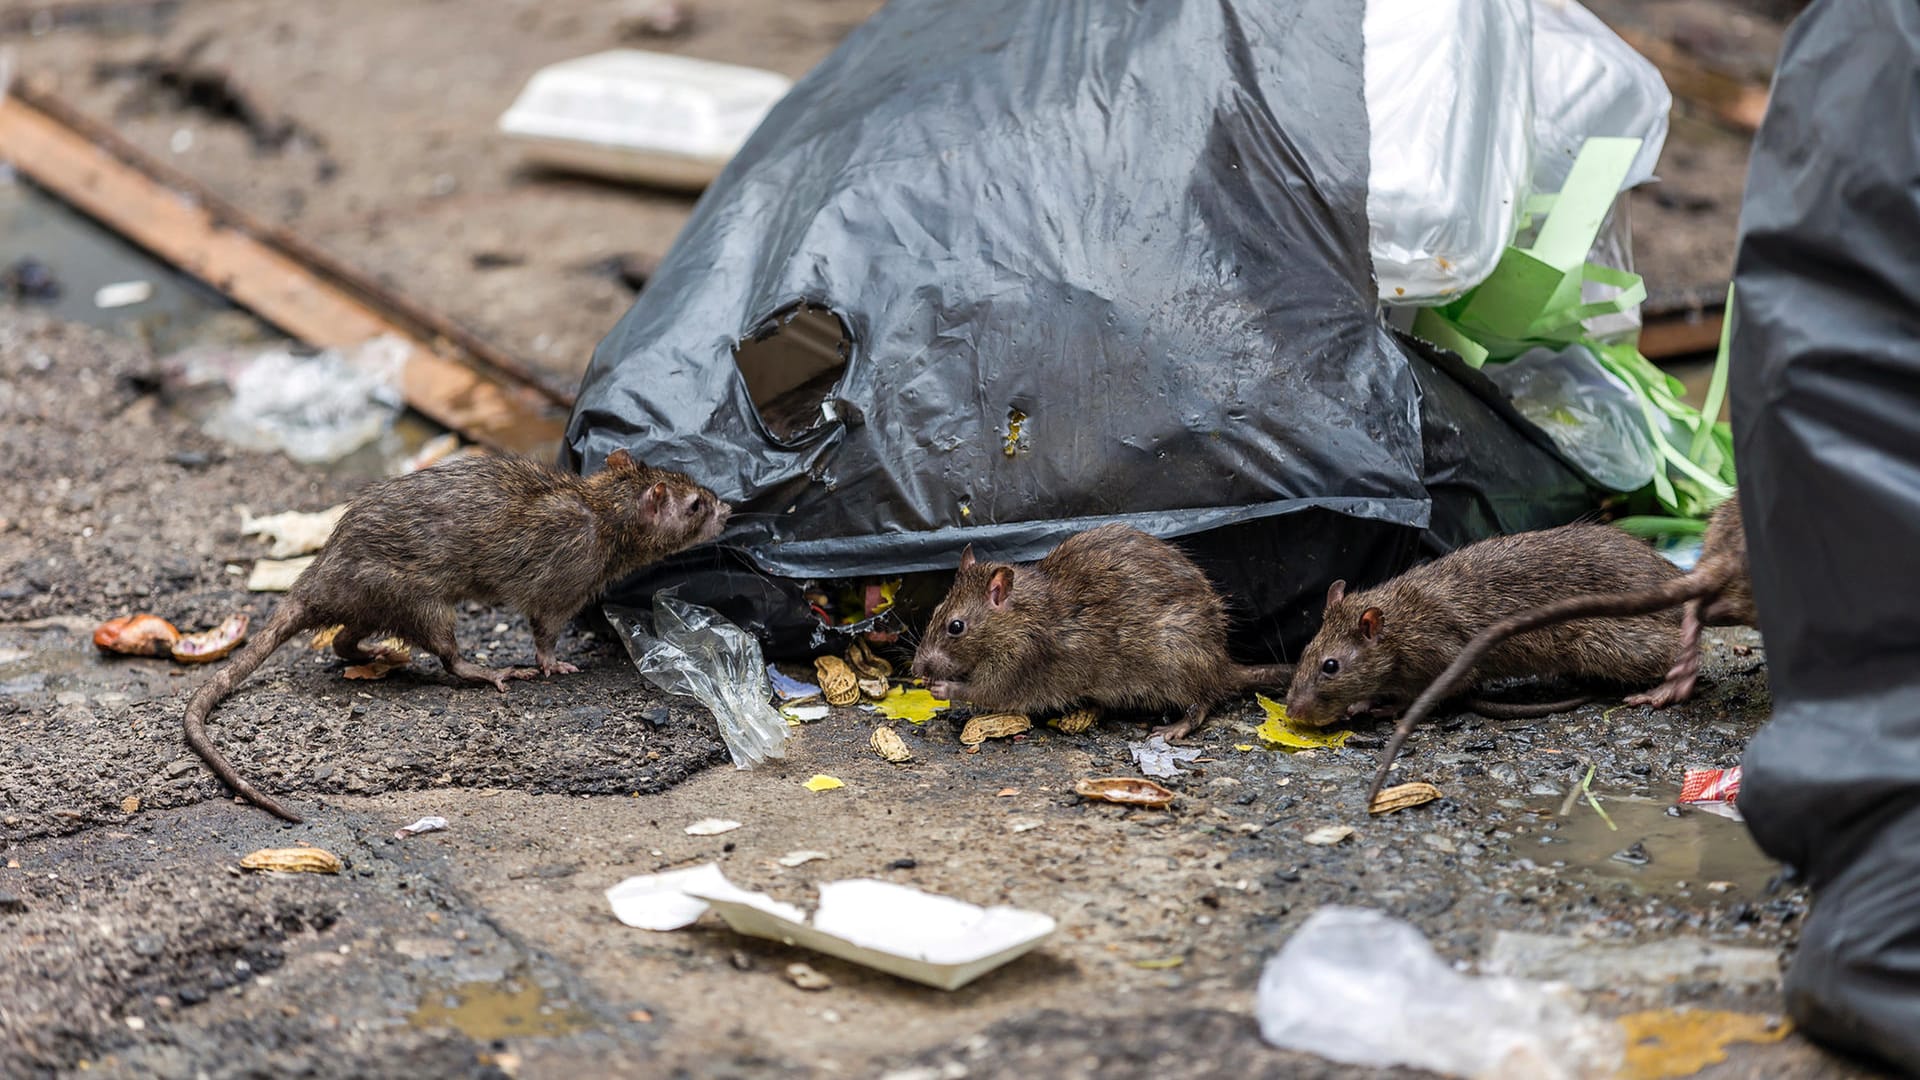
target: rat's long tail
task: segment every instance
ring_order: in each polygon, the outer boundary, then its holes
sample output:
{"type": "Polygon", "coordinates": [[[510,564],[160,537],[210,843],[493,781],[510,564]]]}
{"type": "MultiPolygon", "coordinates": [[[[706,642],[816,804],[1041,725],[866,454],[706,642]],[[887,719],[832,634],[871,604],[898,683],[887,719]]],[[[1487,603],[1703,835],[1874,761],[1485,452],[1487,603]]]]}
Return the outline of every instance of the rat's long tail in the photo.
{"type": "Polygon", "coordinates": [[[1296,665],[1290,664],[1253,665],[1236,665],[1234,671],[1237,682],[1236,692],[1265,688],[1286,690],[1293,677],[1296,665]]]}
{"type": "Polygon", "coordinates": [[[1437,678],[1433,680],[1402,716],[1383,752],[1366,804],[1371,806],[1404,742],[1415,727],[1440,702],[1453,693],[1475,665],[1492,649],[1511,636],[1552,624],[1584,618],[1603,617],[1625,618],[1660,611],[1719,592],[1727,585],[1739,568],[1731,559],[1704,561],[1694,572],[1637,592],[1584,594],[1569,597],[1499,620],[1476,635],[1437,678]]]}
{"type": "Polygon", "coordinates": [[[186,741],[220,779],[250,802],[290,822],[299,823],[302,819],[273,798],[260,791],[242,777],[210,741],[205,730],[205,720],[214,708],[284,643],[309,625],[311,614],[306,604],[291,596],[284,599],[259,634],[250,641],[220,670],[197,689],[187,707],[184,723],[186,741]]]}

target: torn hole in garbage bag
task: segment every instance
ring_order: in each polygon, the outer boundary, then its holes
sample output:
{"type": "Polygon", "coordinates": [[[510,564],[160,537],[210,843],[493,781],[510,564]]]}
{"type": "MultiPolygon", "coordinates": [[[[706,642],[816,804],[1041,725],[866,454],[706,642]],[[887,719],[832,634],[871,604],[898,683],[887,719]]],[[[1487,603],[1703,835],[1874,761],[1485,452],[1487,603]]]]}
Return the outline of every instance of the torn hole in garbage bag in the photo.
{"type": "Polygon", "coordinates": [[[768,434],[779,443],[792,444],[834,421],[857,427],[863,418],[856,406],[837,395],[855,343],[845,320],[831,308],[802,300],[789,305],[757,324],[734,349],[734,360],[750,398],[768,434]]]}

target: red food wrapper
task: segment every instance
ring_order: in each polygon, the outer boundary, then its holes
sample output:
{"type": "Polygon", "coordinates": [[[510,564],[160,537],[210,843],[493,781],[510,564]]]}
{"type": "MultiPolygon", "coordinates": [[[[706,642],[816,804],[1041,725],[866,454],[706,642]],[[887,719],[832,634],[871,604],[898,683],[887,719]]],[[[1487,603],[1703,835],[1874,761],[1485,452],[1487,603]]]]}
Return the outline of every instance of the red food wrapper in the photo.
{"type": "Polygon", "coordinates": [[[1728,769],[1706,769],[1688,770],[1685,774],[1678,802],[1683,803],[1733,802],[1738,794],[1742,776],[1742,768],[1736,767],[1728,769]]]}

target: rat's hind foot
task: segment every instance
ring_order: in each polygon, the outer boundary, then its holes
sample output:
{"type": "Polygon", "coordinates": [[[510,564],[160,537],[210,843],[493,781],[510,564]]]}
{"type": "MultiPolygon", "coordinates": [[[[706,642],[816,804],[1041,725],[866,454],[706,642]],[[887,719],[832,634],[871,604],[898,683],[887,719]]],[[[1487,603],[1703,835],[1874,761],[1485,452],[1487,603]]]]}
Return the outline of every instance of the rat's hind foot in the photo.
{"type": "Polygon", "coordinates": [[[1207,708],[1202,706],[1189,706],[1179,721],[1153,728],[1150,734],[1163,737],[1169,742],[1185,738],[1198,728],[1207,715],[1207,708]]]}
{"type": "Polygon", "coordinates": [[[563,674],[573,674],[578,673],[580,669],[572,663],[555,660],[545,660],[539,664],[539,673],[544,676],[551,676],[563,674]]]}
{"type": "Polygon", "coordinates": [[[1626,704],[1657,709],[1687,701],[1693,696],[1699,672],[1699,650],[1697,641],[1689,648],[1684,648],[1661,684],[1647,691],[1625,698],[1626,704]]]}

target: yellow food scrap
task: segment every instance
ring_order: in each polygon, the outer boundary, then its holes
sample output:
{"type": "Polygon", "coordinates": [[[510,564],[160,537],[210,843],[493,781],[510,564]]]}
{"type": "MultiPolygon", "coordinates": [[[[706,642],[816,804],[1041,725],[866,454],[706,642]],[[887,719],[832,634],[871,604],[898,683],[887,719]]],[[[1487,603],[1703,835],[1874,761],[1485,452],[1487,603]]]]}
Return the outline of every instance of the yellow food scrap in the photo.
{"type": "Polygon", "coordinates": [[[925,689],[908,690],[897,686],[883,699],[876,703],[877,710],[889,719],[904,720],[916,724],[922,724],[949,707],[949,702],[935,698],[925,689]]]}
{"type": "Polygon", "coordinates": [[[816,774],[805,782],[803,786],[812,791],[819,792],[837,789],[844,787],[843,781],[824,774],[816,774]]]}
{"type": "Polygon", "coordinates": [[[1353,735],[1351,730],[1332,731],[1298,726],[1292,723],[1283,704],[1272,700],[1263,695],[1256,695],[1256,699],[1268,718],[1255,732],[1263,742],[1287,750],[1313,749],[1341,746],[1353,735]]]}
{"type": "Polygon", "coordinates": [[[1780,1017],[1716,1010],[1688,1010],[1660,1009],[1628,1014],[1617,1020],[1627,1042],[1626,1063],[1619,1075],[1624,1080],[1663,1080],[1689,1076],[1709,1066],[1728,1060],[1725,1048],[1732,1043],[1771,1043],[1781,1041],[1791,1029],[1791,1024],[1780,1017]]]}

